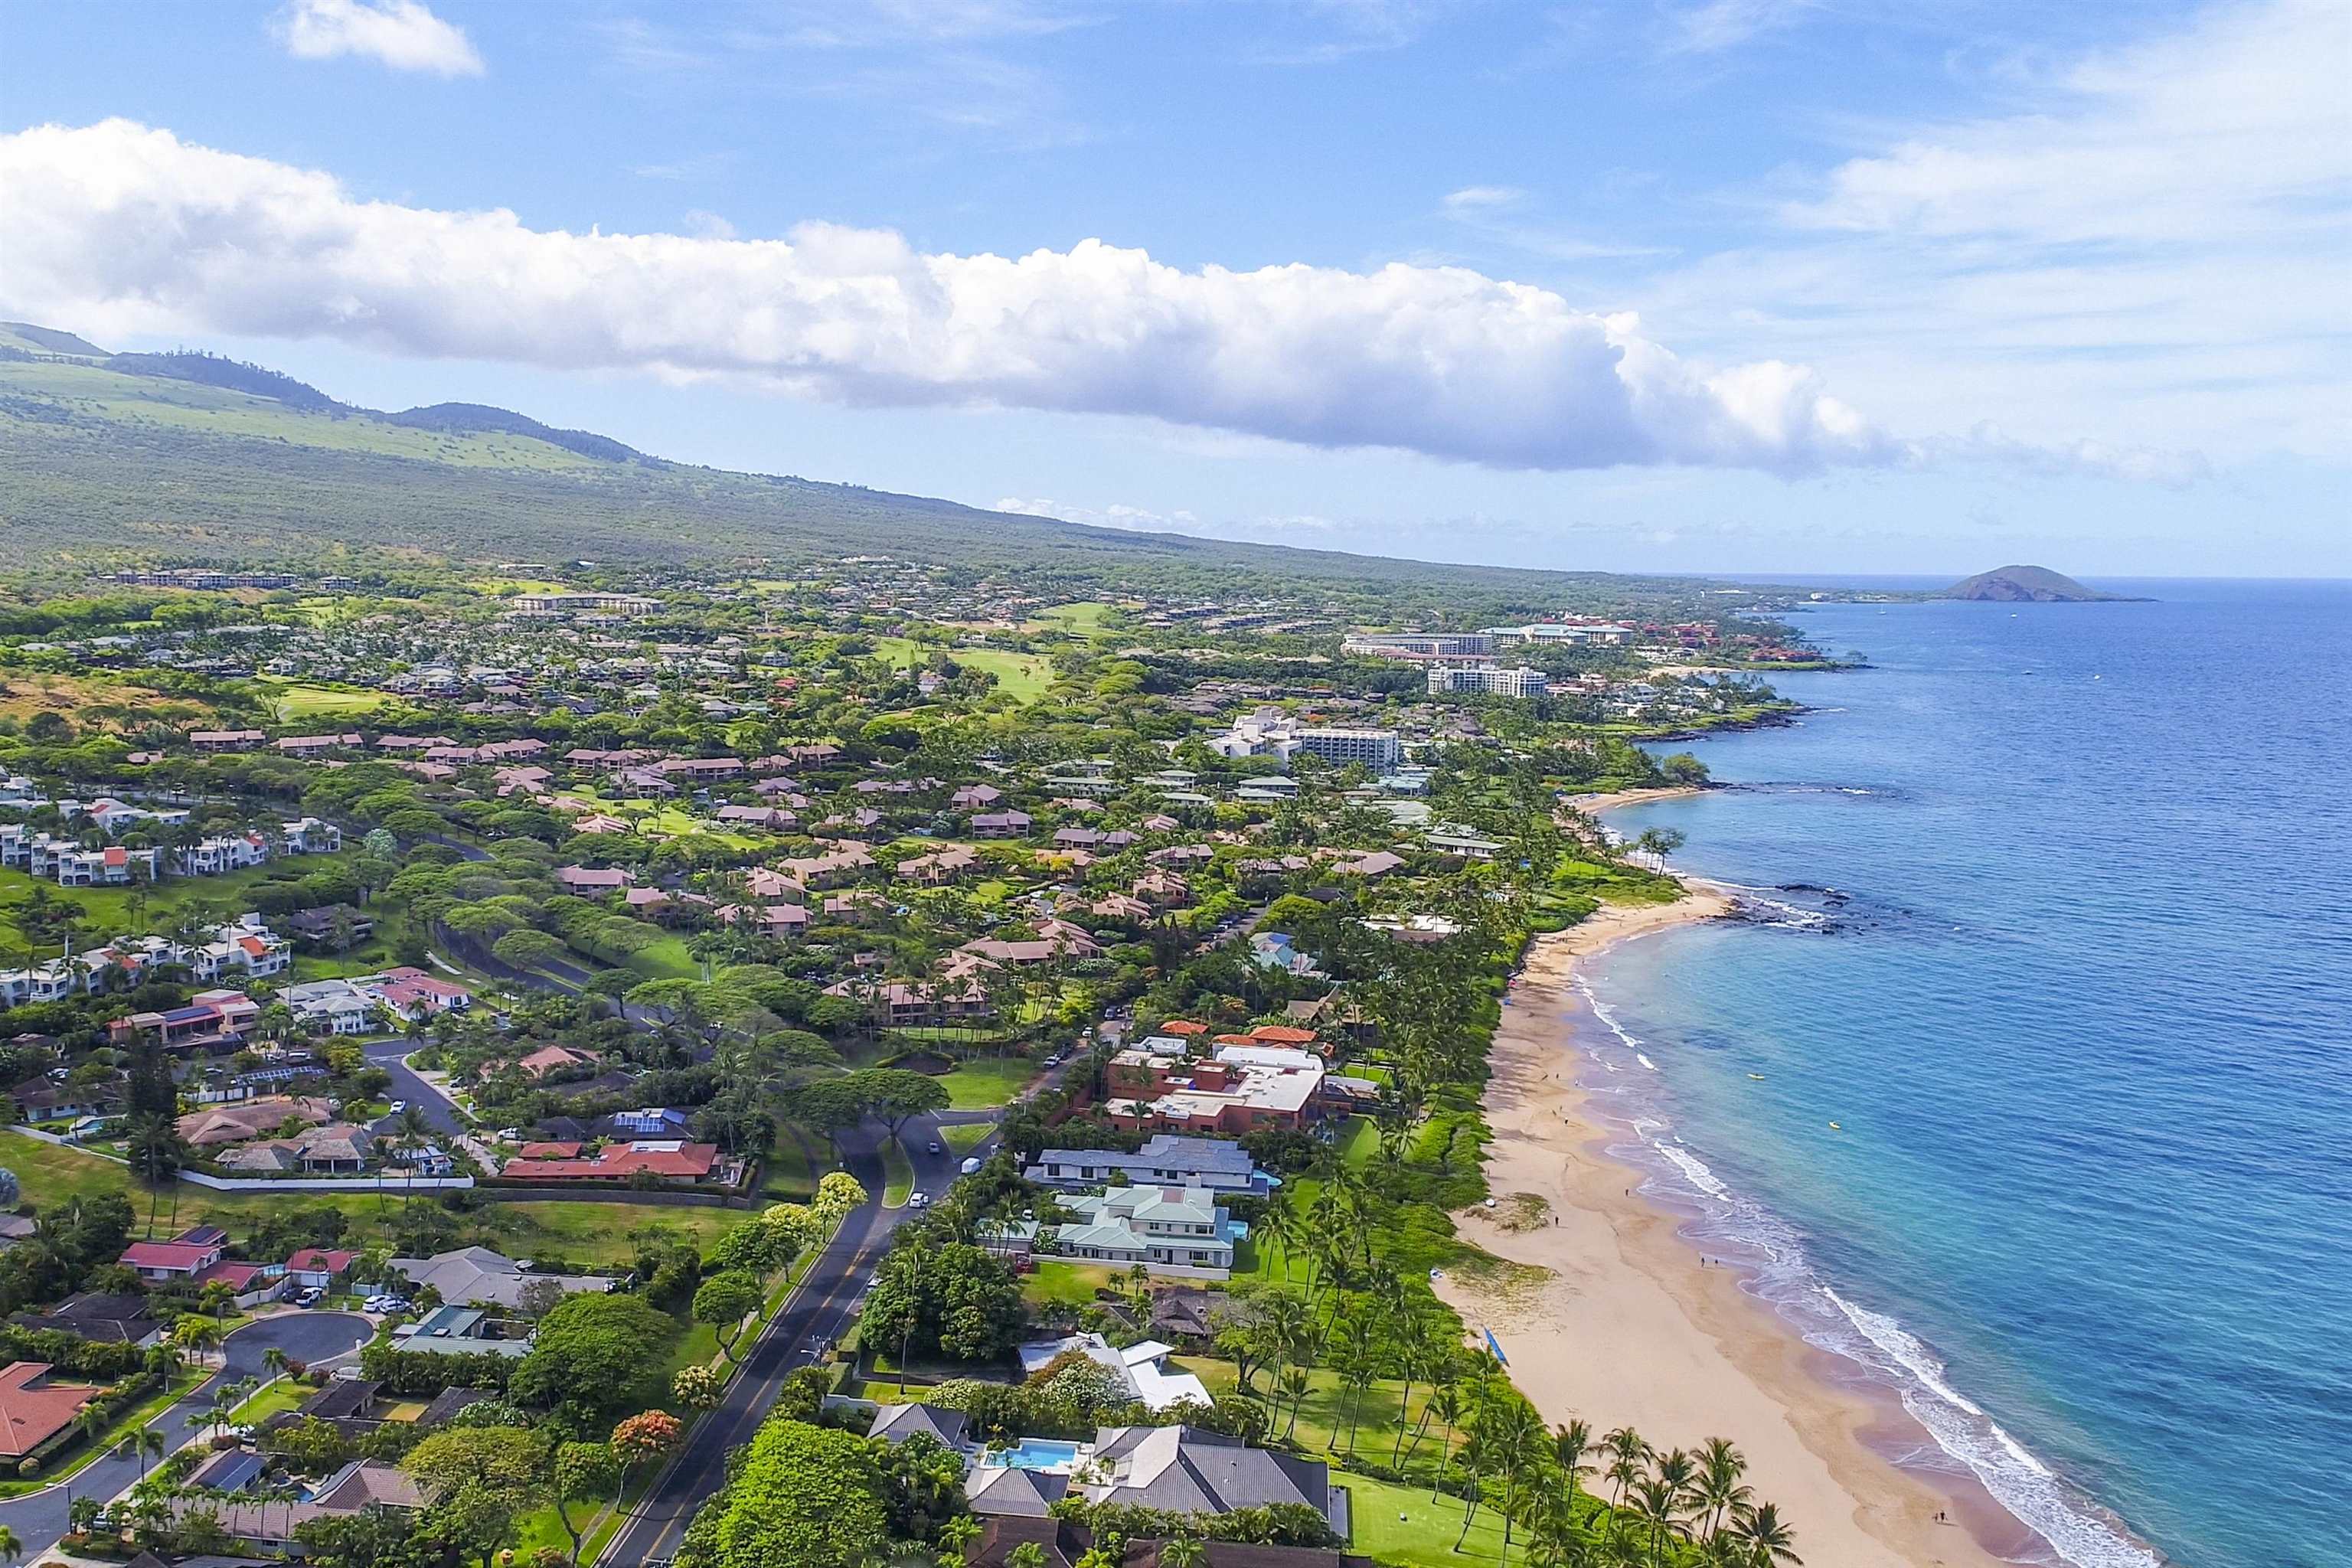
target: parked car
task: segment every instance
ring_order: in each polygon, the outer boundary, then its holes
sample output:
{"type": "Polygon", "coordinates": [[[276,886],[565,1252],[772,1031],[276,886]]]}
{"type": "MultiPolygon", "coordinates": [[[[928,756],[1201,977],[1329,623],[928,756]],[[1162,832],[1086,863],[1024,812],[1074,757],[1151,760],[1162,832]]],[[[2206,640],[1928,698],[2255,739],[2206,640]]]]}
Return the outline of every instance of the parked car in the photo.
{"type": "Polygon", "coordinates": [[[915,1209],[921,1209],[927,1207],[929,1202],[928,1194],[919,1189],[911,1193],[908,1200],[908,1207],[915,1209]]]}
{"type": "Polygon", "coordinates": [[[981,1169],[982,1162],[978,1155],[965,1157],[959,1167],[961,1174],[968,1175],[973,1174],[981,1169]]]}
{"type": "Polygon", "coordinates": [[[315,1286],[304,1289],[296,1299],[297,1307],[310,1308],[315,1307],[326,1299],[327,1292],[323,1288],[315,1286]]]}

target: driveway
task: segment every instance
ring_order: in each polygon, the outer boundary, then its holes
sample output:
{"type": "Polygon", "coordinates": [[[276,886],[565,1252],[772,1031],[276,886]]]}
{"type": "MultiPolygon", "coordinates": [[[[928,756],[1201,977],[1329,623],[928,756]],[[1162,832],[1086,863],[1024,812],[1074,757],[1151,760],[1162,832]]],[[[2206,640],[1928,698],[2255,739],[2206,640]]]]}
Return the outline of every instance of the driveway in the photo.
{"type": "MultiPolygon", "coordinates": [[[[223,1345],[226,1365],[149,1425],[164,1434],[168,1453],[204,1433],[214,1389],[244,1377],[268,1378],[263,1358],[273,1345],[289,1357],[313,1365],[352,1353],[373,1337],[373,1325],[359,1315],[337,1312],[297,1311],[276,1314],[233,1331],[223,1345]]],[[[24,1544],[27,1558],[37,1559],[66,1533],[72,1500],[79,1495],[111,1500],[138,1481],[142,1474],[139,1459],[109,1457],[98,1459],[69,1479],[33,1494],[0,1503],[0,1523],[13,1531],[24,1544]]]]}

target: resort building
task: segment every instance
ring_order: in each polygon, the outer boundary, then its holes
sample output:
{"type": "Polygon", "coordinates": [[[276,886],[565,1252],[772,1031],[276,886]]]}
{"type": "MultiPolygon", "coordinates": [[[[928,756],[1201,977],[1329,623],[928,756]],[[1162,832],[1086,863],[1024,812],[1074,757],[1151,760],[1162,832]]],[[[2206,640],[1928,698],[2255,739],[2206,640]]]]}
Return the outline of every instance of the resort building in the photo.
{"type": "Polygon", "coordinates": [[[1106,1113],[1115,1125],[1238,1133],[1266,1126],[1298,1127],[1317,1112],[1326,1070],[1322,1058],[1313,1052],[1281,1047],[1223,1045],[1207,1060],[1190,1055],[1184,1040],[1155,1035],[1117,1054],[1108,1066],[1106,1113]]]}
{"type": "Polygon", "coordinates": [[[1544,695],[1549,679],[1543,671],[1527,667],[1507,667],[1487,664],[1472,666],[1433,665],[1428,671],[1427,688],[1430,694],[1475,693],[1526,700],[1544,695]]]}

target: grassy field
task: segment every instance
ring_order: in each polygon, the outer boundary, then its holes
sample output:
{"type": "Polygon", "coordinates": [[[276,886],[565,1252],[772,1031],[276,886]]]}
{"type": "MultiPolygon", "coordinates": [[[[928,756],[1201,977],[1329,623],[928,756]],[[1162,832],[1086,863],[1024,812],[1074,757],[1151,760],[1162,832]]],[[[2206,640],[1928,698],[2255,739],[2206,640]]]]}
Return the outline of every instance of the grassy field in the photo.
{"type": "Polygon", "coordinates": [[[997,649],[955,649],[950,656],[960,665],[992,675],[1003,689],[1023,704],[1032,703],[1044,695],[1055,679],[1055,669],[1051,659],[1044,656],[997,649]]]}
{"type": "MultiPolygon", "coordinates": [[[[1499,1562],[1502,1555],[1502,1526],[1495,1509],[1480,1508],[1458,1554],[1454,1549],[1462,1528],[1465,1506],[1461,1500],[1444,1496],[1433,1503],[1430,1491],[1336,1470],[1330,1475],[1334,1485],[1344,1485],[1350,1494],[1351,1551],[1390,1563],[1411,1564],[1417,1568],[1455,1568],[1470,1561],[1499,1562]]],[[[1523,1552],[1520,1539],[1514,1539],[1514,1550],[1523,1552]]]]}
{"type": "Polygon", "coordinates": [[[781,1132],[762,1166],[761,1199],[766,1203],[805,1202],[814,1193],[816,1177],[811,1167],[809,1152],[798,1137],[788,1131],[781,1132]]]}
{"type": "MultiPolygon", "coordinates": [[[[1119,1273],[1106,1266],[1048,1260],[1038,1262],[1034,1272],[1022,1279],[1024,1299],[1037,1306],[1059,1304],[1076,1307],[1094,1304],[1097,1289],[1121,1285],[1119,1273]]],[[[1232,1382],[1228,1366],[1227,1384],[1232,1382]]]]}
{"type": "MultiPolygon", "coordinates": [[[[55,900],[80,906],[86,921],[78,947],[121,935],[169,931],[184,910],[196,906],[226,918],[251,906],[245,901],[253,888],[279,879],[305,874],[335,863],[336,856],[289,857],[268,864],[210,877],[171,877],[140,887],[78,889],[45,884],[55,900]]],[[[30,900],[37,881],[24,871],[0,869],[0,942],[19,949],[32,946],[14,919],[14,911],[30,900]]]]}
{"type": "Polygon", "coordinates": [[[1024,1057],[1009,1056],[1001,1059],[983,1058],[967,1059],[940,1079],[948,1091],[952,1110],[979,1110],[1006,1105],[1039,1074],[1038,1063],[1024,1057]]]}
{"type": "Polygon", "coordinates": [[[677,979],[698,980],[702,978],[701,966],[692,956],[683,937],[670,932],[630,956],[627,967],[651,979],[677,979]]]}
{"type": "Polygon", "coordinates": [[[1052,660],[1045,656],[992,648],[936,648],[902,637],[881,637],[874,639],[876,654],[902,668],[911,668],[927,660],[934,650],[946,653],[956,664],[993,676],[1003,689],[1024,705],[1041,697],[1055,679],[1052,660]]]}
{"type": "Polygon", "coordinates": [[[1117,612],[1117,606],[1104,602],[1079,602],[1057,605],[1037,612],[1032,618],[1032,624],[1063,631],[1075,636],[1092,637],[1106,634],[1106,618],[1117,612]]]}
{"type": "MultiPolygon", "coordinates": [[[[126,1168],[89,1153],[20,1136],[0,1141],[0,1163],[18,1174],[26,1199],[44,1209],[71,1197],[112,1191],[129,1193],[143,1228],[153,1198],[156,1230],[163,1235],[200,1219],[236,1232],[247,1231],[264,1215],[291,1204],[331,1205],[343,1212],[351,1224],[343,1245],[361,1246],[389,1238],[389,1223],[404,1201],[395,1183],[383,1193],[223,1193],[181,1184],[157,1197],[133,1184],[126,1168]]],[[[546,1256],[588,1266],[622,1264],[635,1257],[637,1237],[668,1236],[706,1248],[743,1216],[740,1211],[713,1208],[652,1208],[569,1200],[488,1205],[461,1218],[469,1238],[517,1257],[546,1256]]]]}
{"type": "MultiPolygon", "coordinates": [[[[1337,1373],[1320,1366],[1309,1371],[1310,1389],[1301,1404],[1294,1425],[1286,1398],[1278,1401],[1274,1431],[1295,1440],[1310,1452],[1329,1457],[1336,1466],[1349,1457],[1349,1394],[1337,1373]]],[[[1355,1452],[1387,1465],[1401,1452],[1397,1437],[1400,1416],[1408,1422],[1419,1421],[1431,1390],[1417,1384],[1409,1395],[1400,1380],[1380,1380],[1368,1386],[1358,1400],[1354,1413],[1355,1452]]],[[[1223,1395],[1236,1386],[1234,1364],[1215,1357],[1195,1355],[1171,1358],[1199,1376],[1213,1395],[1223,1395]]],[[[1435,1425],[1407,1461],[1410,1472],[1425,1481],[1433,1477],[1445,1433],[1442,1425],[1435,1425]]],[[[1254,1387],[1263,1396],[1272,1385],[1265,1373],[1254,1373],[1254,1387]]],[[[1408,1430],[1403,1444],[1410,1447],[1412,1437],[1408,1430]]]]}
{"type": "Polygon", "coordinates": [[[311,721],[333,721],[372,712],[390,700],[385,693],[351,689],[338,689],[302,683],[280,683],[261,677],[271,684],[268,699],[277,722],[287,725],[311,721]]]}

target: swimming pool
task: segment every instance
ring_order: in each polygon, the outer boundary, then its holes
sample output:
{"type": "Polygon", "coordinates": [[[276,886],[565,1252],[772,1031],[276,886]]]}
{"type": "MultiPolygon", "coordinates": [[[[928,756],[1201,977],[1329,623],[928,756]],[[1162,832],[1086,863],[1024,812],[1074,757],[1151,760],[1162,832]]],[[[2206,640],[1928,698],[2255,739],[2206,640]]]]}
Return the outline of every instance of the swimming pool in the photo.
{"type": "Polygon", "coordinates": [[[1067,1442],[1026,1438],[1012,1447],[988,1453],[982,1458],[984,1465],[1001,1468],[1016,1468],[1034,1470],[1066,1470],[1075,1464],[1078,1454],[1078,1445],[1067,1442]]]}

